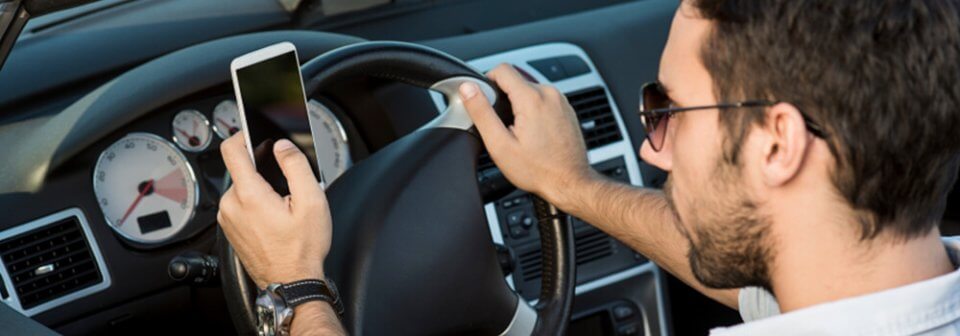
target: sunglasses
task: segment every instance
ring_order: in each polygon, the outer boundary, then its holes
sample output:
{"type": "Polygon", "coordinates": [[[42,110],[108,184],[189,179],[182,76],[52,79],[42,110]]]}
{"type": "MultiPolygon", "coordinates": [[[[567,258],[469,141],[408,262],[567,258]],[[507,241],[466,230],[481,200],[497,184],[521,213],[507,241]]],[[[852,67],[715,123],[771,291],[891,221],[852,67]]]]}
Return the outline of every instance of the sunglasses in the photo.
{"type": "MultiPolygon", "coordinates": [[[[779,103],[765,100],[754,100],[731,103],[723,103],[715,105],[690,107],[674,107],[672,102],[662,85],[658,82],[652,82],[643,85],[641,89],[639,114],[647,135],[647,139],[655,152],[659,152],[662,148],[666,139],[666,132],[669,121],[674,114],[684,112],[700,110],[763,107],[771,106],[779,103]]],[[[812,134],[820,138],[825,138],[825,133],[821,127],[801,112],[807,128],[812,134]]]]}

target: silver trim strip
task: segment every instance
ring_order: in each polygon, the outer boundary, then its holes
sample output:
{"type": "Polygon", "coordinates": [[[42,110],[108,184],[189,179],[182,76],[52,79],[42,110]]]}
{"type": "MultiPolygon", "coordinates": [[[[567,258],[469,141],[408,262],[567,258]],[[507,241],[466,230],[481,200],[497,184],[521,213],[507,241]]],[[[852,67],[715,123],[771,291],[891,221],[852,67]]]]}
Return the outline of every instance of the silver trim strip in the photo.
{"type": "Polygon", "coordinates": [[[537,312],[532,307],[526,303],[524,299],[518,295],[517,308],[511,321],[504,331],[500,333],[500,336],[528,336],[532,334],[538,318],[537,312]]]}
{"type": "Polygon", "coordinates": [[[3,301],[12,308],[27,316],[32,316],[70,302],[90,295],[103,290],[111,286],[112,282],[111,278],[96,240],[82,211],[78,208],[70,208],[0,232],[0,240],[4,239],[48,225],[70,217],[75,217],[83,231],[90,250],[94,257],[97,267],[101,273],[102,281],[98,284],[77,291],[26,310],[23,309],[5,266],[0,268],[0,275],[3,279],[10,297],[3,301]]]}
{"type": "Polygon", "coordinates": [[[429,89],[445,95],[448,105],[444,111],[421,128],[451,128],[464,130],[468,130],[474,125],[465,108],[459,94],[459,88],[463,83],[472,82],[477,84],[488,99],[491,105],[495,104],[497,100],[495,91],[488,83],[476,78],[464,76],[458,76],[442,80],[432,85],[429,89]]]}

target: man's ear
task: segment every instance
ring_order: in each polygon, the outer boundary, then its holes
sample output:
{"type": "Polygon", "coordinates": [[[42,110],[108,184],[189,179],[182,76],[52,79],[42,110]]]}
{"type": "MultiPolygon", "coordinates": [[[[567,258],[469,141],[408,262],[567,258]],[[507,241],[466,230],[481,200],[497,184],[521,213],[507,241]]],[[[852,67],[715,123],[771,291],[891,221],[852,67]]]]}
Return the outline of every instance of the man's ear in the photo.
{"type": "Polygon", "coordinates": [[[796,107],[788,103],[779,103],[767,109],[765,125],[760,131],[763,140],[761,144],[764,156],[761,163],[761,171],[764,183],[770,187],[780,186],[789,182],[798,175],[803,165],[808,150],[811,146],[812,137],[807,131],[803,116],[796,107]]]}

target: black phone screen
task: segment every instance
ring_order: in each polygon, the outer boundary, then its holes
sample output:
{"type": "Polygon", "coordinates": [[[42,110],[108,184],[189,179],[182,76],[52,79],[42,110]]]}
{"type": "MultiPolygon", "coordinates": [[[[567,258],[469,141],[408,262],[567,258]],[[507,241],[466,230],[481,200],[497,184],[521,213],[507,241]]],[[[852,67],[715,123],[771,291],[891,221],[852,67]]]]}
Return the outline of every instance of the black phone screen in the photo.
{"type": "Polygon", "coordinates": [[[289,195],[289,190],[286,181],[273,154],[273,145],[279,135],[270,127],[263,127],[257,124],[265,119],[276,120],[290,120],[308,123],[307,108],[300,74],[300,70],[295,53],[293,51],[235,70],[244,112],[247,118],[247,130],[254,155],[254,160],[257,170],[264,178],[281,195],[289,195]],[[257,118],[252,115],[260,115],[267,118],[257,118]]]}

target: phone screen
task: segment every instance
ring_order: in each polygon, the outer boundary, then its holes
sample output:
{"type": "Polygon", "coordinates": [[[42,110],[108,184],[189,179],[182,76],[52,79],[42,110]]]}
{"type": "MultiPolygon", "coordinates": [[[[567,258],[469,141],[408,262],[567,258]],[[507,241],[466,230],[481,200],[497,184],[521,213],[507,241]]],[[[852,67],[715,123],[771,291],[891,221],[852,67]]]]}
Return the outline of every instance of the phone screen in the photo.
{"type": "Polygon", "coordinates": [[[278,134],[271,131],[274,127],[263,127],[257,124],[266,120],[281,120],[308,123],[307,108],[301,79],[300,70],[295,51],[291,51],[236,70],[236,75],[244,112],[247,119],[246,130],[249,135],[257,170],[264,178],[281,195],[289,195],[289,190],[286,181],[273,154],[273,145],[278,134]],[[256,118],[255,114],[267,118],[256,118]]]}

